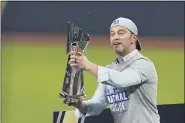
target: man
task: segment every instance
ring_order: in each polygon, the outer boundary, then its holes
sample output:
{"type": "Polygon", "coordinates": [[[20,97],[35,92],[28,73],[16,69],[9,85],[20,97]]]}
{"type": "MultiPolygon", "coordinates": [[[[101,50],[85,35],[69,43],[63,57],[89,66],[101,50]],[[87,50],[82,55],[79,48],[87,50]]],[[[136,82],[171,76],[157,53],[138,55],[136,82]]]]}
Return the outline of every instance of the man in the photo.
{"type": "Polygon", "coordinates": [[[108,103],[110,105],[110,109],[114,118],[114,123],[160,123],[160,116],[159,116],[156,104],[157,88],[157,83],[158,79],[156,70],[151,60],[144,56],[137,51],[142,49],[138,38],[138,30],[135,24],[131,20],[126,18],[120,17],[113,21],[110,27],[110,42],[116,55],[115,61],[111,64],[105,67],[100,66],[89,61],[85,55],[78,53],[78,56],[72,51],[69,64],[74,67],[83,69],[97,77],[98,86],[92,99],[85,101],[80,102],[76,104],[71,104],[77,108],[75,112],[78,117],[97,115],[101,113],[108,103]]]}

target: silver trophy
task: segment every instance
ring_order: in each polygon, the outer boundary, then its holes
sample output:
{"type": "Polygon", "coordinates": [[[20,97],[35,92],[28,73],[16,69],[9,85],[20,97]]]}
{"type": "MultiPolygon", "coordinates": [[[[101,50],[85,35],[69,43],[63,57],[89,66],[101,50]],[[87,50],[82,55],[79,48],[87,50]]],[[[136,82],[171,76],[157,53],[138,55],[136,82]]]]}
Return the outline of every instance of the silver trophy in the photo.
{"type": "MultiPolygon", "coordinates": [[[[66,98],[68,103],[72,103],[80,101],[84,99],[84,80],[83,71],[84,70],[73,67],[72,67],[68,64],[70,56],[71,55],[68,55],[68,59],[67,64],[65,75],[63,83],[62,91],[60,93],[60,97],[62,98],[66,98]]],[[[88,33],[87,33],[83,30],[74,24],[69,22],[68,23],[68,28],[67,45],[67,54],[71,51],[75,51],[77,54],[77,52],[84,53],[87,46],[90,40],[90,37],[88,33]]]]}

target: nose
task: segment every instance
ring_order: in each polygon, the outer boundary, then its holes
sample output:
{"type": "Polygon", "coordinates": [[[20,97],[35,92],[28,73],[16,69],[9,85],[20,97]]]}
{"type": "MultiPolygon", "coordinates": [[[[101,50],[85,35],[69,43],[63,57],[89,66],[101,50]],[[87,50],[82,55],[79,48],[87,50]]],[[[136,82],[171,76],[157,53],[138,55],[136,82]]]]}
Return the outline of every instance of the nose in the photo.
{"type": "Polygon", "coordinates": [[[116,33],[114,36],[114,40],[119,40],[119,38],[120,38],[118,34],[116,33]]]}

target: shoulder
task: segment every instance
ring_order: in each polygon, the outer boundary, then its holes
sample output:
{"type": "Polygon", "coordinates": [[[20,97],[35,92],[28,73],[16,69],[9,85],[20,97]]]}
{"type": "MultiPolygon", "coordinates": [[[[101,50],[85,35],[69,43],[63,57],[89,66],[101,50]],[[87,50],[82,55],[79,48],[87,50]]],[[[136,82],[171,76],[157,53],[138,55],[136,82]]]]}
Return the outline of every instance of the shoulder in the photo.
{"type": "Polygon", "coordinates": [[[139,54],[135,61],[132,63],[130,67],[134,69],[139,73],[143,75],[153,79],[154,77],[157,78],[159,77],[157,77],[157,73],[154,63],[153,64],[152,60],[147,57],[140,54],[139,54]]]}
{"type": "Polygon", "coordinates": [[[155,68],[153,61],[149,58],[139,53],[137,57],[136,56],[136,60],[131,64],[134,65],[138,65],[142,67],[143,66],[144,67],[155,68]]]}

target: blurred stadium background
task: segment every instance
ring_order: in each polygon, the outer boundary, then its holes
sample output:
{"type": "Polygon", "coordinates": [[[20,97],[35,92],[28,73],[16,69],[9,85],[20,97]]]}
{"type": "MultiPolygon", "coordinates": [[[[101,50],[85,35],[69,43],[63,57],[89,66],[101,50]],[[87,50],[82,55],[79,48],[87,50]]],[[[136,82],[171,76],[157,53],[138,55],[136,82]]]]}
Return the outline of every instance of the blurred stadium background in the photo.
{"type": "MultiPolygon", "coordinates": [[[[178,118],[178,123],[182,123],[184,122],[184,48],[184,2],[58,2],[31,2],[1,2],[1,27],[2,77],[2,123],[49,123],[53,122],[53,112],[64,110],[74,110],[74,108],[64,105],[59,97],[59,93],[61,89],[66,65],[66,57],[65,50],[67,27],[67,22],[73,22],[91,34],[92,39],[85,53],[91,61],[104,66],[112,62],[115,57],[109,44],[109,28],[112,21],[116,18],[121,16],[130,18],[135,22],[139,29],[139,37],[144,49],[142,53],[152,59],[157,69],[159,78],[157,103],[160,107],[161,123],[177,123],[169,118],[178,118]],[[175,107],[168,109],[172,104],[175,107]]],[[[97,85],[95,78],[89,74],[85,72],[85,91],[88,99],[91,98],[97,85]]],[[[66,123],[73,123],[74,118],[71,117],[66,123]]],[[[70,115],[74,117],[72,112],[70,115]]]]}

